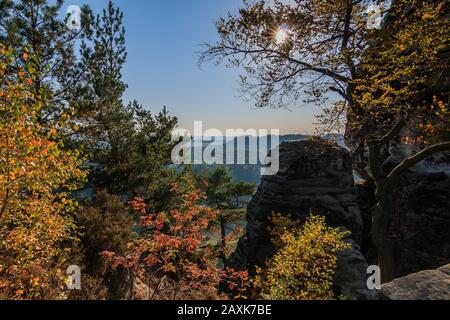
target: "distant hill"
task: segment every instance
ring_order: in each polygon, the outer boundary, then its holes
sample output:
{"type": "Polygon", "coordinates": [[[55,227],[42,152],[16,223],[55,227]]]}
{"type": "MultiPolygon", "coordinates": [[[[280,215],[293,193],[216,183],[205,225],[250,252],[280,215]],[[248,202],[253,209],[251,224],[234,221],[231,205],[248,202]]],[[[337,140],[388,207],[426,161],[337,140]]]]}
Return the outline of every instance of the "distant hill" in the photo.
{"type": "MultiPolygon", "coordinates": [[[[249,151],[259,151],[254,149],[255,146],[259,146],[257,137],[245,137],[245,147],[243,148],[238,146],[238,138],[234,138],[235,151],[234,156],[235,160],[240,156],[245,156],[246,162],[248,164],[242,165],[224,165],[229,171],[235,183],[236,182],[246,182],[259,184],[261,180],[261,164],[249,164],[249,151]]],[[[290,134],[288,135],[282,135],[278,137],[280,143],[291,141],[300,141],[312,138],[309,136],[298,134],[290,134]]],[[[198,173],[206,173],[218,165],[193,165],[193,170],[198,173]]],[[[205,142],[204,140],[202,149],[205,150],[205,148],[211,145],[217,144],[217,142],[205,142]]],[[[268,149],[272,149],[277,146],[276,144],[272,146],[268,138],[268,149]]],[[[223,145],[230,144],[233,139],[224,140],[223,145]]],[[[243,137],[239,139],[242,141],[243,137]]],[[[193,151],[195,150],[193,146],[193,151]]]]}

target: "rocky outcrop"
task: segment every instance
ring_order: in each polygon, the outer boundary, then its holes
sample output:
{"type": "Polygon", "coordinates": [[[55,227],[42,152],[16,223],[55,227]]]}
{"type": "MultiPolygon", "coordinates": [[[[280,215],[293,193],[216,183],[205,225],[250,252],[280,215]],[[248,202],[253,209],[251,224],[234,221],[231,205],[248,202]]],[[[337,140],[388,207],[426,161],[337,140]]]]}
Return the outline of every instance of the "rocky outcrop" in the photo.
{"type": "Polygon", "coordinates": [[[397,196],[397,211],[392,223],[392,232],[394,236],[396,275],[400,277],[412,273],[424,270],[437,268],[450,262],[450,177],[443,172],[439,173],[419,173],[409,172],[404,175],[397,196]]]}
{"type": "Polygon", "coordinates": [[[450,300],[450,264],[437,270],[429,270],[409,275],[403,278],[397,279],[387,284],[383,285],[380,293],[383,299],[392,300],[450,300]]]}
{"type": "Polygon", "coordinates": [[[280,169],[277,175],[271,176],[264,176],[257,192],[249,204],[247,214],[247,233],[245,238],[241,240],[234,255],[230,258],[229,265],[237,269],[243,269],[254,270],[255,266],[262,265],[275,253],[268,230],[270,217],[274,213],[289,215],[296,220],[305,221],[310,213],[326,216],[328,226],[337,227],[342,227],[352,232],[352,240],[353,248],[342,253],[339,258],[335,284],[336,291],[352,299],[374,299],[376,294],[366,289],[366,278],[367,264],[359,249],[363,236],[363,223],[356,198],[351,161],[348,151],[335,144],[321,141],[282,142],[279,149],[280,155],[280,169]]]}
{"type": "MultiPolygon", "coordinates": [[[[391,223],[390,233],[393,239],[395,274],[397,278],[413,273],[429,269],[435,269],[450,262],[450,178],[446,172],[424,172],[410,171],[403,174],[399,185],[396,191],[396,211],[391,223]]],[[[377,264],[377,259],[375,249],[372,243],[370,231],[371,217],[371,208],[375,205],[374,192],[374,187],[369,185],[357,185],[359,202],[364,226],[362,251],[370,264],[377,264]]]]}
{"type": "Polygon", "coordinates": [[[375,290],[369,290],[367,287],[367,271],[368,265],[359,247],[350,236],[345,241],[351,245],[351,248],[338,253],[337,266],[333,282],[333,290],[337,295],[346,297],[347,299],[358,300],[378,300],[378,292],[375,290]]]}
{"type": "MultiPolygon", "coordinates": [[[[395,212],[390,222],[389,236],[393,241],[395,274],[396,278],[424,270],[437,268],[450,262],[450,152],[445,153],[439,153],[417,164],[401,174],[399,182],[394,191],[396,204],[395,212]]],[[[368,153],[367,147],[363,150],[357,147],[361,145],[361,139],[353,129],[349,122],[346,139],[352,153],[354,169],[365,179],[365,183],[358,186],[358,200],[365,229],[363,233],[363,252],[370,264],[377,264],[377,256],[372,241],[370,231],[372,208],[376,204],[374,183],[370,179],[370,171],[367,165],[368,153]]],[[[423,145],[414,143],[417,133],[408,128],[414,128],[418,125],[412,122],[401,131],[400,135],[403,139],[392,140],[388,149],[388,156],[383,165],[384,172],[389,172],[407,158],[423,150],[423,145]]]]}
{"type": "Polygon", "coordinates": [[[280,169],[277,175],[263,177],[257,192],[248,205],[247,218],[248,265],[259,265],[265,262],[266,258],[273,254],[273,249],[268,231],[269,219],[274,212],[289,215],[295,220],[304,221],[311,212],[326,216],[328,225],[336,227],[344,227],[351,231],[356,242],[360,243],[362,235],[362,220],[356,200],[352,171],[347,151],[334,144],[310,141],[301,141],[297,142],[287,142],[280,145],[280,169]]]}

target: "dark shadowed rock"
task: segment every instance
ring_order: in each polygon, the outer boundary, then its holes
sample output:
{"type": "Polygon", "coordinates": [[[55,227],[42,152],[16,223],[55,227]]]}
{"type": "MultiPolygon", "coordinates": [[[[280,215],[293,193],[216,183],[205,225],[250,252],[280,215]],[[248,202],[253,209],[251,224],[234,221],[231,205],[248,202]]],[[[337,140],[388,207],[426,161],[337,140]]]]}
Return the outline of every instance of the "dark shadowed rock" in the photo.
{"type": "Polygon", "coordinates": [[[397,277],[428,269],[435,269],[450,262],[450,178],[444,173],[417,173],[411,172],[404,175],[397,196],[398,209],[392,223],[392,232],[395,237],[395,262],[397,277]]]}
{"type": "MultiPolygon", "coordinates": [[[[400,184],[396,190],[396,211],[391,223],[390,231],[394,240],[395,277],[401,277],[424,270],[435,269],[450,262],[450,178],[446,172],[414,172],[410,171],[402,175],[400,184]]],[[[377,264],[375,249],[371,241],[370,229],[371,219],[371,209],[374,204],[373,187],[360,185],[358,189],[358,199],[364,224],[363,253],[370,264],[377,264]]]]}
{"type": "MultiPolygon", "coordinates": [[[[400,180],[395,190],[396,209],[390,223],[390,238],[393,239],[394,255],[395,277],[400,277],[427,269],[435,269],[450,262],[450,152],[437,154],[417,164],[401,175],[400,180]]],[[[375,191],[374,184],[370,181],[368,168],[355,160],[354,165],[362,176],[366,176],[366,185],[358,186],[358,200],[364,227],[362,247],[363,252],[370,263],[375,264],[377,259],[370,232],[371,216],[371,211],[376,202],[374,197],[375,191]]],[[[405,159],[417,153],[424,147],[420,144],[405,144],[398,141],[391,141],[388,158],[383,165],[383,169],[388,172],[394,168],[405,159]]],[[[357,140],[358,136],[352,136],[352,131],[348,130],[347,139],[353,155],[361,154],[361,150],[356,149],[357,143],[351,139],[357,140]]],[[[411,123],[404,129],[400,135],[410,137],[413,141],[416,137],[409,127],[414,128],[417,124],[411,123]]]]}
{"type": "Polygon", "coordinates": [[[450,264],[437,270],[429,270],[409,275],[403,278],[397,279],[389,283],[382,286],[381,295],[384,299],[395,300],[450,300],[450,264]]]}
{"type": "Polygon", "coordinates": [[[340,252],[338,255],[337,263],[337,267],[334,278],[333,283],[334,290],[337,294],[353,300],[378,300],[378,292],[375,290],[369,290],[367,287],[367,271],[368,265],[359,247],[350,236],[346,240],[347,243],[351,244],[351,248],[340,252]]]}

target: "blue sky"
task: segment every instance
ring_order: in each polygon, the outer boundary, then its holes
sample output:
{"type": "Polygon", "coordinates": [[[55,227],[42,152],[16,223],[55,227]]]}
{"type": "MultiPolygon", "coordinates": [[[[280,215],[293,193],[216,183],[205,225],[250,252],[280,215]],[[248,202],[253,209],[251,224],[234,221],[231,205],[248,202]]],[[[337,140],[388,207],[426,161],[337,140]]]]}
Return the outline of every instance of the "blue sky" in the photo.
{"type": "MultiPolygon", "coordinates": [[[[125,95],[125,101],[136,99],[155,113],[165,105],[171,113],[179,118],[180,127],[191,130],[195,120],[203,120],[205,128],[216,128],[221,130],[238,128],[247,129],[280,129],[281,133],[297,133],[310,134],[314,131],[312,123],[318,108],[301,105],[292,106],[291,111],[270,109],[256,110],[253,101],[245,101],[238,93],[238,70],[207,64],[200,69],[197,64],[199,47],[203,42],[213,42],[217,37],[213,22],[230,11],[235,12],[243,0],[114,0],[115,5],[120,7],[124,13],[124,23],[127,35],[128,60],[124,69],[124,80],[130,85],[125,95]]],[[[67,0],[65,6],[89,4],[96,14],[107,5],[108,0],[67,0]]]]}

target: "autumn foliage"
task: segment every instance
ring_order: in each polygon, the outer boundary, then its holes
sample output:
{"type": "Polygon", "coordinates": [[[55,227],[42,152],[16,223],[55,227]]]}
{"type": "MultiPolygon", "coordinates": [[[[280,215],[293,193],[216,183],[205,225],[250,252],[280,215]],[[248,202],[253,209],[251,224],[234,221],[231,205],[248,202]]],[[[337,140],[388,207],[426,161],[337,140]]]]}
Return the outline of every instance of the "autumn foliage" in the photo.
{"type": "Polygon", "coordinates": [[[277,253],[267,264],[265,269],[258,269],[254,284],[261,299],[272,300],[329,300],[335,298],[331,288],[337,261],[337,253],[349,247],[343,240],[345,234],[337,229],[327,227],[324,217],[314,216],[309,217],[304,225],[299,229],[294,227],[299,224],[278,215],[272,221],[275,226],[272,233],[274,244],[280,249],[277,253]]]}
{"type": "Polygon", "coordinates": [[[179,299],[208,299],[225,298],[218,291],[220,282],[227,284],[229,288],[233,289],[244,281],[247,276],[245,272],[239,273],[229,269],[222,270],[218,266],[220,249],[215,246],[208,244],[208,233],[217,216],[217,212],[200,204],[205,200],[203,195],[199,190],[181,195],[179,207],[166,212],[156,213],[147,213],[147,207],[143,199],[139,198],[134,199],[131,203],[134,210],[140,217],[141,237],[129,246],[130,252],[126,257],[117,256],[111,252],[104,252],[103,256],[116,267],[120,265],[133,270],[134,274],[150,288],[150,294],[146,299],[154,300],[179,299]]]}
{"type": "Polygon", "coordinates": [[[31,89],[33,70],[28,62],[30,58],[26,52],[21,58],[25,63],[23,69],[14,69],[12,65],[15,52],[0,46],[0,77],[2,81],[0,88],[0,299],[24,299],[61,298],[64,277],[65,263],[68,252],[62,246],[63,242],[71,239],[75,227],[69,215],[77,204],[70,198],[69,192],[77,188],[79,182],[85,178],[85,173],[80,167],[79,152],[63,150],[63,145],[58,133],[62,128],[40,126],[38,119],[42,107],[46,102],[45,97],[34,94],[31,89]]]}
{"type": "Polygon", "coordinates": [[[372,46],[364,52],[360,66],[361,77],[354,80],[355,90],[354,99],[364,111],[363,116],[359,117],[360,122],[372,130],[383,128],[387,133],[392,127],[399,114],[404,114],[410,124],[408,129],[414,133],[412,141],[400,136],[403,142],[408,144],[417,143],[423,143],[427,145],[448,139],[449,133],[448,89],[446,83],[448,76],[444,70],[448,67],[448,59],[446,55],[449,46],[448,31],[450,27],[449,12],[449,5],[443,1],[424,2],[416,5],[407,15],[404,8],[410,5],[408,1],[401,0],[391,10],[391,15],[395,17],[386,30],[383,35],[373,40],[372,46]]]}

